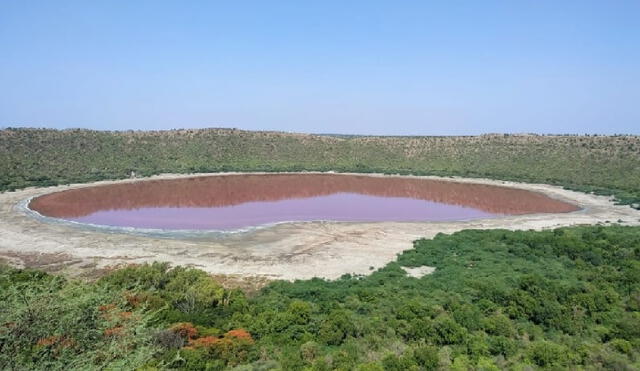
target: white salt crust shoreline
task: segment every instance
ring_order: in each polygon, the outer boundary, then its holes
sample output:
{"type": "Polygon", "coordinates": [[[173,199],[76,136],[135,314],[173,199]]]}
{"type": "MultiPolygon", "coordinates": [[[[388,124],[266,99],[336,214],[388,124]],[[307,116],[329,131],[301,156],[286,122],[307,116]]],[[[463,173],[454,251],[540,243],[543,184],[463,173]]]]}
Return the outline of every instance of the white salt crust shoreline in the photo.
{"type": "MultiPolygon", "coordinates": [[[[75,275],[124,264],[164,261],[176,265],[193,266],[214,274],[293,280],[320,277],[335,279],[346,273],[367,274],[395,259],[397,254],[412,247],[412,241],[421,238],[431,238],[438,233],[451,233],[465,229],[483,229],[538,230],[579,224],[620,223],[624,225],[640,225],[640,212],[624,205],[614,205],[611,198],[566,190],[556,186],[500,181],[484,179],[398,176],[405,178],[418,178],[493,185],[523,189],[545,194],[550,197],[577,205],[582,210],[560,214],[535,214],[450,222],[377,222],[373,223],[323,222],[284,223],[231,234],[203,233],[195,239],[193,233],[167,233],[173,238],[163,238],[163,233],[134,230],[127,234],[117,230],[74,225],[70,222],[63,222],[40,216],[26,208],[29,199],[41,195],[70,189],[138,181],[142,179],[109,181],[42,188],[32,188],[0,194],[0,257],[16,267],[28,266],[75,275]]],[[[217,176],[266,173],[216,173],[212,174],[165,174],[143,179],[171,179],[201,176],[217,176]]],[[[373,174],[344,174],[364,176],[388,177],[393,175],[373,174]]]]}

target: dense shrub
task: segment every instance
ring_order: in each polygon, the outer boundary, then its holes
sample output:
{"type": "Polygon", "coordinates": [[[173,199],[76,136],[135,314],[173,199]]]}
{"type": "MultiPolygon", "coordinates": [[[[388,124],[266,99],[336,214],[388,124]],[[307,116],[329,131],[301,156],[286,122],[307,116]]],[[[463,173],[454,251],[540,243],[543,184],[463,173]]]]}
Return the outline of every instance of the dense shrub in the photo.
{"type": "Polygon", "coordinates": [[[69,368],[214,369],[284,369],[433,370],[564,368],[634,369],[640,363],[640,284],[634,275],[640,258],[640,227],[598,226],[541,231],[470,230],[419,241],[394,262],[368,276],[346,276],[334,281],[316,279],[292,282],[274,282],[250,299],[240,292],[223,289],[202,271],[157,264],[134,266],[119,270],[92,284],[66,279],[30,270],[0,268],[0,368],[50,369],[69,368]],[[435,265],[436,272],[419,279],[406,276],[399,265],[435,265]]]}

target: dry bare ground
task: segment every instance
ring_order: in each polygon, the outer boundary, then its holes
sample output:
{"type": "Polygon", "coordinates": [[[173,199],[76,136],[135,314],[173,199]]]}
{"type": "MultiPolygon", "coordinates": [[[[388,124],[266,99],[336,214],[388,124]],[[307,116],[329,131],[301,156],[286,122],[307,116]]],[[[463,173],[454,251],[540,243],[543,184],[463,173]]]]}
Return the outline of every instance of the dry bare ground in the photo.
{"type": "MultiPolygon", "coordinates": [[[[130,181],[110,181],[43,188],[32,188],[0,194],[0,258],[17,267],[32,267],[75,275],[92,276],[121,265],[158,261],[167,261],[174,265],[193,266],[214,274],[235,277],[252,277],[259,280],[282,279],[290,280],[317,277],[335,279],[346,273],[366,274],[394,260],[397,254],[412,247],[412,241],[421,238],[430,238],[439,233],[451,233],[464,229],[487,229],[502,228],[514,230],[541,229],[581,224],[620,223],[627,225],[640,225],[640,212],[627,206],[614,205],[610,198],[566,190],[555,186],[479,179],[420,177],[425,178],[495,185],[518,188],[543,193],[551,197],[578,205],[582,210],[564,214],[537,214],[468,221],[407,223],[390,222],[374,223],[320,222],[287,223],[253,231],[206,239],[180,238],[167,238],[103,231],[61,223],[49,222],[36,218],[24,208],[25,200],[35,196],[67,189],[130,181]]],[[[166,179],[194,176],[225,176],[218,174],[183,175],[167,174],[152,177],[149,179],[166,179]]],[[[389,176],[373,174],[369,176],[389,176]]]]}

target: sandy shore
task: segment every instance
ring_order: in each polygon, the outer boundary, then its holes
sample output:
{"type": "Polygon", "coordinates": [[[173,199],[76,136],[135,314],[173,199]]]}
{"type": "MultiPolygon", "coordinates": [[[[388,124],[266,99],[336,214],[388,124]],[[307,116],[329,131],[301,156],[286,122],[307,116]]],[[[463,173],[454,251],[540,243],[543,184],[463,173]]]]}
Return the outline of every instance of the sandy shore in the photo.
{"type": "MultiPolygon", "coordinates": [[[[289,223],[245,233],[234,234],[223,238],[192,239],[162,238],[94,230],[66,224],[52,223],[35,218],[21,206],[29,198],[52,192],[95,185],[128,182],[133,180],[110,181],[43,188],[33,188],[0,194],[0,258],[15,266],[36,267],[51,271],[62,271],[74,275],[88,275],[123,264],[163,261],[173,264],[197,267],[214,274],[249,276],[278,279],[303,279],[315,277],[336,278],[346,273],[365,274],[395,259],[397,254],[412,247],[412,241],[421,238],[430,238],[440,232],[450,233],[464,229],[541,229],[581,224],[618,223],[625,225],[640,225],[640,211],[624,206],[614,205],[610,197],[592,195],[566,190],[551,185],[529,184],[482,179],[419,177],[424,178],[504,186],[544,193],[548,196],[578,205],[582,210],[564,214],[538,214],[456,222],[390,223],[349,223],[327,222],[289,223]]],[[[222,176],[226,174],[208,174],[186,175],[164,174],[147,179],[167,179],[198,176],[222,176]]],[[[387,176],[374,174],[369,176],[387,176]]]]}

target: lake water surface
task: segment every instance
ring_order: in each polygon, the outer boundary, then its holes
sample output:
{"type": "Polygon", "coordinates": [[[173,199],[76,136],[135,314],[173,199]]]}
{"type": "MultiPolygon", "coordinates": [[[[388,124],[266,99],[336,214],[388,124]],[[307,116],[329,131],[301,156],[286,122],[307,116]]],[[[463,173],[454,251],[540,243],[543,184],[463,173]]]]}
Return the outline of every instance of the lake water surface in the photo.
{"type": "Polygon", "coordinates": [[[43,215],[77,222],[111,226],[173,230],[234,230],[281,222],[322,220],[350,222],[370,222],[393,221],[401,222],[466,220],[511,215],[570,212],[577,210],[576,206],[534,192],[504,187],[413,178],[345,175],[333,174],[275,174],[271,175],[232,175],[185,178],[169,180],[154,180],[81,188],[44,195],[31,201],[29,207],[43,215]]]}

